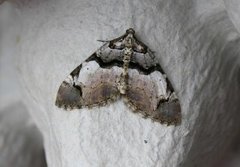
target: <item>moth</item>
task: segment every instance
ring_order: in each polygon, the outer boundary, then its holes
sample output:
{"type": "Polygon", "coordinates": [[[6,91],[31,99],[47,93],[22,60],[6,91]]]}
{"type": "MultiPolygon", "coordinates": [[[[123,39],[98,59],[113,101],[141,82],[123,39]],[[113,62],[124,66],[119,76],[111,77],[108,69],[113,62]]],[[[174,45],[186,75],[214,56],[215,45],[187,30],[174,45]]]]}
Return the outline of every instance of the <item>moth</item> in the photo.
{"type": "Polygon", "coordinates": [[[145,118],[149,118],[157,122],[169,125],[177,125],[181,123],[181,109],[179,100],[169,80],[158,62],[156,61],[153,53],[146,45],[136,38],[134,29],[129,28],[124,35],[109,41],[105,41],[104,45],[102,46],[81,64],[71,72],[69,76],[63,81],[59,88],[55,102],[56,106],[61,107],[67,110],[78,109],[85,107],[92,108],[90,107],[102,106],[115,101],[121,97],[134,113],[139,113],[145,118]]]}

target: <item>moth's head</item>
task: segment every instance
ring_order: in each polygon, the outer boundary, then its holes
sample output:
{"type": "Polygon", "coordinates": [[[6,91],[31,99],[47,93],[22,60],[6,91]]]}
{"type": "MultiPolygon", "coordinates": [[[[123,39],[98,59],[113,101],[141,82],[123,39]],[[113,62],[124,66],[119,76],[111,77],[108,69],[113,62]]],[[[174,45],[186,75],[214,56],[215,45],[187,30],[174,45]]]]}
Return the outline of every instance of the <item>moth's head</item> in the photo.
{"type": "Polygon", "coordinates": [[[133,28],[130,28],[126,30],[126,33],[129,34],[135,34],[135,32],[133,28]]]}

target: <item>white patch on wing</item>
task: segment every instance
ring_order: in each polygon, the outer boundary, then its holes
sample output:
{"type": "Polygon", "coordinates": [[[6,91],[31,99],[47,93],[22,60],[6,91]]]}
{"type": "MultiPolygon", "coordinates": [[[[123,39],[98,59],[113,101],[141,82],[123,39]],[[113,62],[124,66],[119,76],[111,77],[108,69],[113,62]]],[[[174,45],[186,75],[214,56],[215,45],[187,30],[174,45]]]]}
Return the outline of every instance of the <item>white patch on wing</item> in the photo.
{"type": "Polygon", "coordinates": [[[66,82],[72,85],[73,84],[73,80],[71,75],[68,75],[66,79],[65,80],[66,82]]]}
{"type": "MultiPolygon", "coordinates": [[[[163,74],[162,74],[158,71],[154,71],[154,72],[148,75],[141,74],[135,69],[129,69],[129,78],[136,80],[136,79],[144,81],[148,83],[146,86],[149,87],[151,83],[151,85],[155,88],[151,88],[154,89],[153,92],[157,92],[156,93],[159,97],[162,96],[166,98],[166,100],[169,95],[169,92],[167,92],[167,83],[166,79],[163,74]]],[[[138,84],[140,84],[140,82],[135,82],[138,84]]],[[[139,85],[135,85],[133,86],[137,86],[139,85]]]]}
{"type": "Polygon", "coordinates": [[[169,94],[169,92],[167,90],[167,83],[166,79],[163,74],[158,71],[155,71],[149,75],[151,81],[154,82],[155,86],[156,84],[156,89],[158,96],[162,96],[166,99],[168,98],[169,94]]]}
{"type": "Polygon", "coordinates": [[[92,82],[94,80],[102,80],[106,82],[114,82],[111,80],[115,78],[115,77],[120,75],[122,71],[122,68],[115,66],[109,69],[105,68],[101,68],[98,63],[94,61],[89,61],[91,62],[86,62],[82,63],[82,68],[79,75],[78,79],[78,83],[83,83],[81,84],[86,85],[91,84],[88,82],[92,82]],[[106,74],[109,76],[110,77],[106,77],[106,74]],[[105,78],[100,78],[103,77],[105,78]],[[105,75],[103,75],[104,73],[105,75]]]}

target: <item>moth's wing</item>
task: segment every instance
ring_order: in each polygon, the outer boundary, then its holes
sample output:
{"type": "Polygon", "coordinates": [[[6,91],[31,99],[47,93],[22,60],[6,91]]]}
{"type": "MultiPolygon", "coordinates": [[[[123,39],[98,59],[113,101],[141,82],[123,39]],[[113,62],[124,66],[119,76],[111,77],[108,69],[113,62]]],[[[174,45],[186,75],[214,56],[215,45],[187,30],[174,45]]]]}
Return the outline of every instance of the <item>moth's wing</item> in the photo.
{"type": "Polygon", "coordinates": [[[78,67],[73,70],[70,74],[62,83],[59,88],[56,99],[55,104],[56,106],[61,107],[66,109],[81,108],[83,104],[82,94],[82,90],[80,86],[76,85],[76,78],[78,78],[82,65],[79,65],[78,67]]]}
{"type": "Polygon", "coordinates": [[[142,68],[142,70],[148,70],[152,68],[159,68],[160,72],[162,70],[160,66],[158,65],[156,59],[155,61],[155,57],[153,53],[145,44],[140,41],[134,36],[133,51],[134,51],[132,56],[131,58],[131,62],[133,66],[136,65],[142,68]]]}
{"type": "Polygon", "coordinates": [[[106,43],[87,59],[68,76],[63,82],[60,87],[57,95],[56,104],[57,106],[71,109],[76,108],[80,108],[84,106],[93,107],[91,106],[103,105],[109,101],[113,101],[119,96],[119,92],[117,88],[117,80],[122,72],[121,68],[123,63],[122,61],[123,57],[123,48],[122,41],[126,35],[124,35],[106,43]]]}
{"type": "Polygon", "coordinates": [[[88,107],[99,106],[106,104],[108,102],[116,100],[119,95],[119,92],[117,88],[117,80],[122,70],[118,67],[108,68],[102,68],[99,63],[96,59],[96,52],[91,57],[81,64],[81,68],[75,69],[67,78],[61,85],[58,92],[56,101],[56,105],[61,107],[73,109],[74,108],[88,107]]]}
{"type": "Polygon", "coordinates": [[[125,33],[125,34],[119,37],[109,41],[110,42],[106,42],[103,46],[98,49],[96,53],[97,57],[99,57],[101,62],[108,64],[106,63],[111,63],[111,65],[113,65],[122,66],[123,62],[122,62],[124,54],[124,50],[125,46],[124,44],[124,40],[127,35],[127,33],[125,33]]]}
{"type": "Polygon", "coordinates": [[[128,90],[125,97],[132,108],[135,112],[139,112],[145,117],[151,118],[153,120],[162,123],[178,125],[181,121],[181,110],[179,101],[169,81],[163,71],[160,65],[156,63],[152,63],[148,61],[142,61],[145,59],[139,59],[143,56],[147,57],[149,53],[147,54],[134,52],[135,56],[135,61],[130,61],[130,66],[132,62],[132,68],[129,69],[128,90]]]}
{"type": "Polygon", "coordinates": [[[152,117],[153,120],[158,121],[165,123],[167,123],[169,125],[177,125],[181,123],[181,108],[179,100],[176,96],[174,92],[170,95],[172,96],[167,100],[161,101],[160,99],[157,109],[154,113],[152,117]]]}
{"type": "Polygon", "coordinates": [[[106,43],[96,51],[96,55],[101,65],[106,65],[110,66],[117,65],[119,66],[123,64],[123,62],[122,62],[124,54],[123,49],[114,49],[110,47],[109,48],[110,42],[108,42],[106,43]]]}
{"type": "Polygon", "coordinates": [[[83,105],[86,106],[92,107],[93,106],[100,106],[112,101],[116,100],[119,96],[120,95],[117,86],[117,82],[119,77],[121,73],[121,68],[114,66],[111,68],[102,68],[98,62],[94,60],[91,61],[85,62],[84,62],[78,79],[77,82],[82,87],[82,91],[83,105]]]}

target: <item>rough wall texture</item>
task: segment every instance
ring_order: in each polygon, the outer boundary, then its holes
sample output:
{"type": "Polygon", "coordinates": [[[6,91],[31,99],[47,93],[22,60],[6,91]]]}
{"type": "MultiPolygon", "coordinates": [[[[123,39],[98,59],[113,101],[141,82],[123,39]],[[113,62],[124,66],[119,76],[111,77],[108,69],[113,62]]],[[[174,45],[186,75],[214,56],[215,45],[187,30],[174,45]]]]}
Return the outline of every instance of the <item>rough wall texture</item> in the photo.
{"type": "Polygon", "coordinates": [[[240,11],[239,13],[240,9],[240,2],[237,0],[224,0],[225,5],[228,13],[229,15],[229,17],[235,26],[238,31],[239,33],[240,31],[240,11]]]}
{"type": "Polygon", "coordinates": [[[0,166],[3,167],[42,167],[46,166],[43,144],[41,135],[39,131],[30,117],[28,112],[26,108],[21,101],[20,87],[15,66],[13,62],[17,52],[16,47],[16,37],[18,33],[19,23],[14,8],[10,3],[6,2],[1,5],[1,0],[0,3],[0,166]]]}
{"type": "Polygon", "coordinates": [[[166,167],[179,166],[189,167],[196,166],[213,166],[227,152],[229,145],[235,138],[239,130],[239,114],[240,106],[239,101],[240,95],[239,84],[240,44],[239,35],[229,18],[223,3],[219,1],[196,0],[166,1],[162,0],[154,1],[135,0],[115,1],[79,1],[75,0],[67,1],[62,0],[54,1],[29,1],[13,2],[19,12],[21,23],[21,31],[18,38],[19,55],[16,55],[21,80],[26,97],[24,100],[44,137],[48,166],[68,167],[85,166],[126,166],[151,167],[162,166],[166,167]],[[122,34],[128,27],[133,27],[136,31],[138,37],[154,50],[160,63],[170,79],[180,99],[183,117],[182,124],[177,127],[161,125],[144,119],[134,114],[120,101],[105,107],[90,110],[84,109],[67,112],[57,108],[54,105],[57,89],[64,78],[78,65],[100,46],[98,39],[111,39],[122,34]]]}

